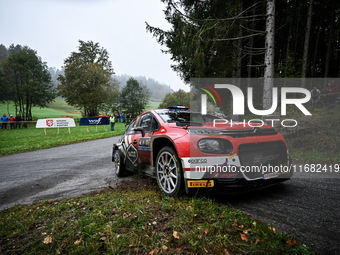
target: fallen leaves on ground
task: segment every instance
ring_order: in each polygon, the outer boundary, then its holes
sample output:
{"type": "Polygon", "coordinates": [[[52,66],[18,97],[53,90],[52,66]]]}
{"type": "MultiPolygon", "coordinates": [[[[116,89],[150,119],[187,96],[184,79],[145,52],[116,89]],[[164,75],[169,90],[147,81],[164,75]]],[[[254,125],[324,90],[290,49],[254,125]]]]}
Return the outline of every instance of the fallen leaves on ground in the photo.
{"type": "Polygon", "coordinates": [[[179,235],[177,231],[173,231],[173,234],[174,238],[179,239],[179,235]]]}
{"type": "Polygon", "coordinates": [[[127,218],[127,217],[131,216],[131,213],[125,213],[127,212],[123,213],[123,219],[127,218]]]}
{"type": "Polygon", "coordinates": [[[240,236],[241,234],[241,239],[247,242],[248,242],[248,238],[247,235],[241,233],[240,236]]]}
{"type": "Polygon", "coordinates": [[[276,229],[271,227],[267,227],[274,233],[276,233],[276,229]]]}
{"type": "Polygon", "coordinates": [[[288,243],[290,247],[295,248],[293,247],[297,246],[297,241],[293,240],[288,240],[287,243],[288,243]]]}
{"type": "Polygon", "coordinates": [[[74,242],[75,245],[79,245],[81,243],[82,239],[80,239],[74,242]]]}
{"type": "Polygon", "coordinates": [[[46,244],[52,243],[52,237],[51,236],[47,236],[44,240],[43,243],[46,244]]]}

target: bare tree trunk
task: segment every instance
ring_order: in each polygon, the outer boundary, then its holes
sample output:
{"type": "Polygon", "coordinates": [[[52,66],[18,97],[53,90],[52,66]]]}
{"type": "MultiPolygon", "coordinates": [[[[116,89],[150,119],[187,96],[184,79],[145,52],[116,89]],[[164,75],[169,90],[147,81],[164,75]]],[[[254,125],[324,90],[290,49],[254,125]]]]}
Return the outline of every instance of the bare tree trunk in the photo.
{"type": "Polygon", "coordinates": [[[287,77],[288,61],[288,60],[290,56],[290,46],[292,30],[293,21],[291,18],[290,23],[288,37],[287,43],[286,54],[285,64],[285,68],[284,72],[286,78],[287,77]]]}
{"type": "Polygon", "coordinates": [[[271,108],[272,102],[272,91],[274,80],[274,47],[275,39],[274,41],[275,31],[275,0],[267,0],[267,7],[266,11],[267,15],[266,22],[266,28],[265,49],[266,47],[265,54],[265,60],[264,58],[265,64],[264,77],[263,98],[263,109],[266,110],[271,108]]]}
{"type": "MultiPolygon", "coordinates": [[[[234,58],[236,68],[234,70],[233,74],[233,78],[236,78],[236,84],[239,88],[241,86],[240,82],[242,67],[242,38],[243,32],[241,27],[240,27],[237,33],[237,37],[239,38],[241,38],[233,42],[234,49],[235,49],[233,58],[234,58]]],[[[237,15],[239,15],[243,10],[243,5],[242,1],[240,1],[237,7],[237,15]]],[[[238,115],[233,115],[232,113],[232,119],[236,121],[240,120],[238,115]]]]}
{"type": "MultiPolygon", "coordinates": [[[[287,77],[288,66],[289,58],[291,58],[291,54],[290,49],[292,33],[293,17],[291,17],[289,29],[287,44],[286,51],[285,67],[284,72],[284,77],[287,77]]],[[[282,86],[286,87],[287,79],[284,80],[284,85],[282,86]]]]}
{"type": "Polygon", "coordinates": [[[332,11],[332,13],[330,23],[330,28],[328,38],[327,46],[327,50],[325,64],[325,73],[324,77],[326,78],[328,77],[329,67],[330,59],[332,48],[332,43],[333,25],[334,15],[334,11],[332,11]]]}
{"type": "MultiPolygon", "coordinates": [[[[339,79],[340,75],[340,65],[339,63],[338,74],[337,76],[339,79]]],[[[338,49],[338,61],[340,58],[340,52],[338,49]]],[[[340,37],[339,34],[340,36],[340,31],[338,31],[338,38],[340,37]]]]}
{"type": "Polygon", "coordinates": [[[294,45],[293,54],[294,60],[296,56],[297,46],[299,35],[299,31],[298,27],[299,29],[298,23],[300,22],[301,5],[301,0],[299,0],[297,3],[296,13],[296,17],[295,24],[298,24],[295,27],[296,29],[294,35],[294,45]]]}
{"type": "MultiPolygon", "coordinates": [[[[250,37],[250,41],[249,46],[250,50],[248,62],[248,87],[250,87],[251,70],[252,61],[253,59],[253,55],[252,51],[254,44],[254,38],[252,37],[250,37]]],[[[254,30],[255,26],[255,6],[252,11],[252,14],[254,17],[252,20],[252,22],[251,29],[254,30]]]]}
{"type": "Polygon", "coordinates": [[[321,28],[321,15],[318,23],[318,26],[316,42],[313,60],[312,64],[311,75],[312,79],[315,75],[315,73],[316,67],[315,67],[317,55],[317,51],[318,47],[319,39],[321,28]]]}
{"type": "MultiPolygon", "coordinates": [[[[237,34],[237,38],[241,38],[239,39],[234,41],[233,44],[235,50],[233,55],[235,66],[235,68],[233,72],[233,77],[235,78],[239,78],[241,77],[242,65],[242,38],[243,32],[241,26],[238,30],[237,34]]],[[[242,1],[238,3],[237,10],[237,15],[241,13],[242,13],[243,7],[242,1]]]]}
{"type": "Polygon", "coordinates": [[[307,21],[305,37],[303,54],[302,67],[302,87],[305,87],[305,80],[307,69],[308,54],[309,48],[310,35],[312,19],[313,4],[314,0],[311,0],[310,3],[308,10],[307,21]]]}

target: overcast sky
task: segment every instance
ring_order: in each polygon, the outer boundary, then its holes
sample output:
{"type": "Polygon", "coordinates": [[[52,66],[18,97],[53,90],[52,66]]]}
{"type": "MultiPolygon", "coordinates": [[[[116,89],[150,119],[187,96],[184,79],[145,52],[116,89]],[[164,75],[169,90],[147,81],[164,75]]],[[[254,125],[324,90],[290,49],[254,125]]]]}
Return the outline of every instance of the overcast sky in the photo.
{"type": "Polygon", "coordinates": [[[181,88],[189,92],[189,88],[170,67],[172,63],[169,54],[161,53],[161,47],[145,28],[145,21],[154,26],[167,29],[171,26],[165,20],[163,10],[166,6],[159,0],[29,0],[0,0],[0,43],[7,47],[13,43],[27,46],[35,50],[42,59],[50,67],[55,67],[59,69],[63,66],[65,59],[70,56],[71,52],[76,51],[79,44],[78,40],[97,42],[109,52],[109,56],[116,74],[127,74],[133,76],[145,76],[169,85],[176,91],[181,88]]]}

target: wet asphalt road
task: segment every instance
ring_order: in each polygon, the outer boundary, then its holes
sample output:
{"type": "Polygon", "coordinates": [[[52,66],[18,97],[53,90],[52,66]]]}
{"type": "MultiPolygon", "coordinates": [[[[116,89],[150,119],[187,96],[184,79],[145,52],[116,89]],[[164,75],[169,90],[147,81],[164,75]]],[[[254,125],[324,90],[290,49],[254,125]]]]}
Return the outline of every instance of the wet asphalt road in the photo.
{"type": "MultiPolygon", "coordinates": [[[[117,141],[118,137],[104,139],[14,155],[0,157],[0,210],[16,204],[26,204],[41,200],[60,199],[79,195],[111,186],[115,186],[117,179],[113,171],[111,159],[112,144],[117,141]]],[[[227,204],[248,213],[266,223],[271,224],[280,231],[285,232],[297,238],[297,240],[309,246],[318,254],[340,254],[340,179],[338,175],[334,175],[335,178],[317,178],[308,175],[301,178],[295,178],[272,187],[250,193],[239,195],[214,197],[218,202],[227,204]]]]}
{"type": "Polygon", "coordinates": [[[271,187],[250,193],[228,197],[216,197],[217,201],[226,204],[250,214],[254,217],[268,224],[272,224],[278,231],[284,232],[296,238],[299,242],[308,246],[317,254],[340,254],[340,179],[330,179],[332,178],[322,179],[309,178],[307,179],[299,178],[293,179],[271,187]]]}
{"type": "Polygon", "coordinates": [[[0,210],[11,206],[15,204],[28,204],[35,201],[44,200],[60,199],[79,195],[110,186],[114,186],[117,179],[113,171],[112,154],[112,144],[118,141],[118,137],[103,139],[53,148],[19,154],[0,157],[0,210]]]}

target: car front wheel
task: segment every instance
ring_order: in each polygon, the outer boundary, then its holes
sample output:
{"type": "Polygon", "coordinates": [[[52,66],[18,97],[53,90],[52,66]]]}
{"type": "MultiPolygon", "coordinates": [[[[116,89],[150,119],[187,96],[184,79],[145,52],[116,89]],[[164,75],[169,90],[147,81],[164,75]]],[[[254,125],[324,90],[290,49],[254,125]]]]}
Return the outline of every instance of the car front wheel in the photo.
{"type": "Polygon", "coordinates": [[[118,150],[116,150],[114,160],[114,169],[115,173],[118,177],[122,177],[124,176],[125,168],[123,164],[122,158],[121,155],[120,155],[118,150]]]}
{"type": "Polygon", "coordinates": [[[182,192],[183,182],[181,167],[179,160],[176,153],[173,148],[169,147],[163,147],[158,154],[156,160],[156,165],[157,181],[159,186],[165,195],[172,197],[178,196],[182,192]]]}

